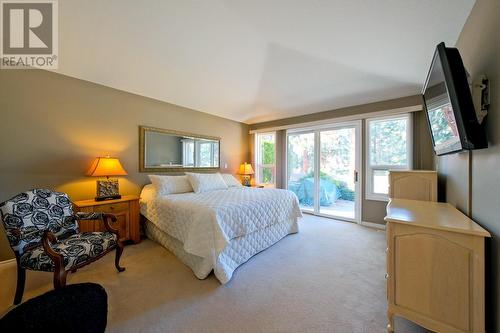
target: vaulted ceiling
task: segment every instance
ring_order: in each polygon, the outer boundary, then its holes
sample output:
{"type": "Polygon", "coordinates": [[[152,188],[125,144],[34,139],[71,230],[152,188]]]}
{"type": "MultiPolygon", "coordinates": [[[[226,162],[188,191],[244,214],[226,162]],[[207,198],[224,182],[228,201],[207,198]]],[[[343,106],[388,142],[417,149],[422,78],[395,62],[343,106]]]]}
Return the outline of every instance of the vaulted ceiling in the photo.
{"type": "Polygon", "coordinates": [[[233,0],[63,0],[59,5],[59,73],[246,123],[265,121],[410,95],[419,93],[437,43],[443,41],[449,46],[454,45],[472,7],[474,0],[233,0]]]}

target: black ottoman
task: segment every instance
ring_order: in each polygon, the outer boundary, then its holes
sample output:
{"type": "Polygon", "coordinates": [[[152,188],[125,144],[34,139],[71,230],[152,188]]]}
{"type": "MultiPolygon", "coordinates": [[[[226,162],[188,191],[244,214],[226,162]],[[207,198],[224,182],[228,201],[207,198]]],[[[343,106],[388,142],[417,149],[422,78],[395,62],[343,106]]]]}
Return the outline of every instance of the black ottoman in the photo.
{"type": "Polygon", "coordinates": [[[107,294],[104,288],[98,284],[90,283],[84,283],[69,285],[60,289],[50,291],[40,296],[33,298],[13,309],[0,320],[0,332],[74,332],[89,333],[104,332],[107,324],[107,294]]]}

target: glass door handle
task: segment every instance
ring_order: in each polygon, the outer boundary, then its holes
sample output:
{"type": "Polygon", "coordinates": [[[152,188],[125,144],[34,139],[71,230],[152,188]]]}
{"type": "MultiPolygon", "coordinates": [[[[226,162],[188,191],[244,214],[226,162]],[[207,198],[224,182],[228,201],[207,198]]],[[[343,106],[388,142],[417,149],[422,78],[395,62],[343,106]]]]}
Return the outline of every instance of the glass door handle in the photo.
{"type": "Polygon", "coordinates": [[[354,170],[354,182],[358,182],[358,171],[356,170],[354,170]]]}

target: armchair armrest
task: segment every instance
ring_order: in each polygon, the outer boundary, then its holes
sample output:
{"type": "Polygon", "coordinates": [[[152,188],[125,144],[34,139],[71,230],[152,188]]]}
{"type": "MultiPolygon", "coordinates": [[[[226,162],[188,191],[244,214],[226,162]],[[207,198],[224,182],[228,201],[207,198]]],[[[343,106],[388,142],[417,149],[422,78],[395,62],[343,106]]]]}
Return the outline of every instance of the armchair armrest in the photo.
{"type": "Polygon", "coordinates": [[[103,218],[103,214],[105,213],[99,212],[78,212],[73,215],[76,220],[100,220],[103,218]]]}
{"type": "Polygon", "coordinates": [[[102,215],[102,220],[106,229],[110,232],[116,234],[118,239],[119,239],[119,230],[111,226],[110,220],[113,223],[117,221],[117,219],[115,215],[114,214],[106,213],[101,213],[102,215]]]}
{"type": "Polygon", "coordinates": [[[45,230],[42,236],[42,243],[44,250],[54,263],[54,277],[53,279],[54,283],[54,287],[57,289],[66,286],[66,272],[64,263],[64,259],[63,255],[57,252],[53,249],[51,245],[58,242],[57,238],[51,231],[45,230]]]}
{"type": "Polygon", "coordinates": [[[45,230],[42,236],[42,243],[44,250],[51,259],[53,260],[56,267],[64,267],[63,264],[63,256],[52,248],[51,244],[54,244],[58,242],[57,237],[51,232],[47,230],[45,230]]]}
{"type": "Polygon", "coordinates": [[[112,227],[110,221],[112,222],[116,222],[116,217],[114,214],[99,212],[77,212],[77,213],[73,215],[76,220],[99,220],[103,221],[106,230],[117,235],[118,238],[119,236],[118,232],[119,233],[118,229],[112,227]]]}

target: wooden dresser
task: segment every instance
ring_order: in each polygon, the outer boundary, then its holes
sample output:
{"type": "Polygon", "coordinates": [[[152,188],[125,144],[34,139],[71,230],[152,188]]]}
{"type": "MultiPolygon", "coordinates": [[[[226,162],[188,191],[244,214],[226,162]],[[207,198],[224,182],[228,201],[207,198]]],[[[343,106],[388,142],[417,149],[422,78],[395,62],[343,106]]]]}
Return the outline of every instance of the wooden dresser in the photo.
{"type": "Polygon", "coordinates": [[[391,170],[389,174],[389,197],[394,198],[418,200],[429,201],[437,201],[437,171],[417,170],[403,171],[395,170],[391,170]]]}
{"type": "Polygon", "coordinates": [[[457,333],[462,332],[485,332],[484,267],[485,263],[484,250],[484,237],[491,237],[487,231],[449,204],[445,203],[399,199],[391,199],[387,207],[387,215],[385,219],[387,223],[387,266],[388,332],[394,332],[393,315],[399,315],[435,332],[457,333]]]}
{"type": "MultiPolygon", "coordinates": [[[[123,241],[130,240],[135,243],[140,242],[140,230],[139,225],[140,221],[139,200],[139,196],[125,195],[121,199],[100,201],[95,201],[94,199],[77,201],[73,203],[75,211],[88,212],[99,212],[112,213],[117,216],[117,221],[113,226],[119,230],[120,239],[123,241]]],[[[79,227],[81,232],[92,231],[105,231],[102,221],[88,220],[83,221],[79,221],[79,227]]]]}

